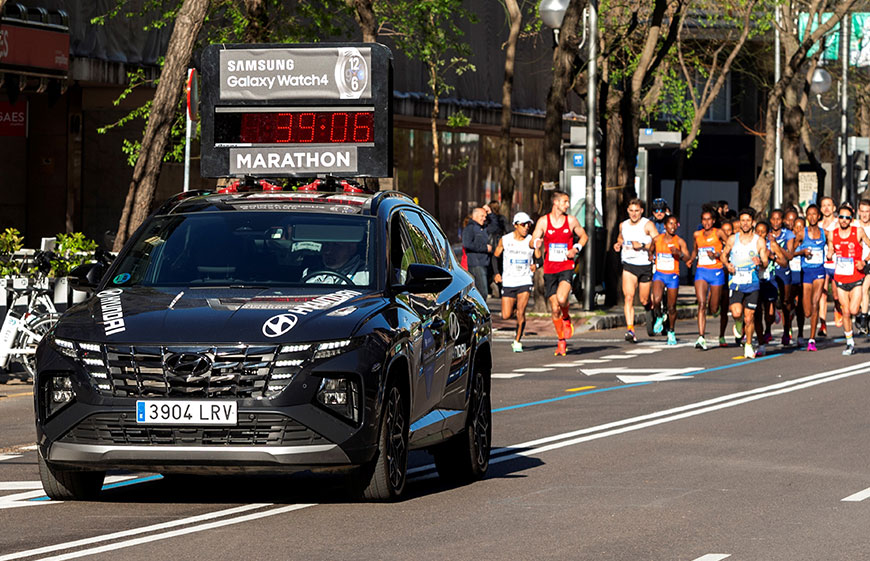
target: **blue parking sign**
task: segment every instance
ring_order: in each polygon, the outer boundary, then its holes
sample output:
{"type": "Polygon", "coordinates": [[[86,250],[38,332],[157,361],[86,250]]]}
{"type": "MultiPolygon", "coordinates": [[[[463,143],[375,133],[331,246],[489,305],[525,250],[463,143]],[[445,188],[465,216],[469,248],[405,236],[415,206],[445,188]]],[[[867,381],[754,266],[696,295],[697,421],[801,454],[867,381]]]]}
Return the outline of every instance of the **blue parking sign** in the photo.
{"type": "Polygon", "coordinates": [[[584,167],[585,165],[585,159],[584,154],[580,153],[581,154],[574,154],[573,157],[573,163],[574,167],[584,167]]]}

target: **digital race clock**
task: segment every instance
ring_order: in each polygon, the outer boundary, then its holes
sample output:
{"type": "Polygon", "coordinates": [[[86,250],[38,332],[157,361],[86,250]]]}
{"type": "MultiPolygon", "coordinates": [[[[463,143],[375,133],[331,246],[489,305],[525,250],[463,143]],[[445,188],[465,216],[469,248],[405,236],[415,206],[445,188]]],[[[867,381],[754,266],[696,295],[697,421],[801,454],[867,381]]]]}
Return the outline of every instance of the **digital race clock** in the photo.
{"type": "Polygon", "coordinates": [[[251,45],[210,45],[203,53],[202,138],[201,174],[205,177],[249,176],[272,177],[312,177],[330,175],[349,177],[387,177],[392,175],[392,55],[384,45],[369,44],[251,45]]]}

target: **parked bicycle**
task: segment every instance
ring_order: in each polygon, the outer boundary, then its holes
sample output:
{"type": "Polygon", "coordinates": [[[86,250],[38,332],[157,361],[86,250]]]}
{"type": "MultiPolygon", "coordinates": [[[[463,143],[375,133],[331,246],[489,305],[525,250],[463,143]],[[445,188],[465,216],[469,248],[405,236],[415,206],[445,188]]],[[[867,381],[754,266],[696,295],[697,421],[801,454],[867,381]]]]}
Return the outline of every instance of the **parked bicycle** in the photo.
{"type": "Polygon", "coordinates": [[[53,301],[53,292],[49,287],[47,275],[50,268],[51,252],[37,252],[34,257],[35,263],[35,277],[17,278],[6,281],[5,289],[7,294],[7,312],[0,331],[0,368],[8,371],[13,362],[20,364],[24,369],[28,377],[32,378],[35,372],[35,353],[37,345],[58,319],[59,315],[53,301]]]}

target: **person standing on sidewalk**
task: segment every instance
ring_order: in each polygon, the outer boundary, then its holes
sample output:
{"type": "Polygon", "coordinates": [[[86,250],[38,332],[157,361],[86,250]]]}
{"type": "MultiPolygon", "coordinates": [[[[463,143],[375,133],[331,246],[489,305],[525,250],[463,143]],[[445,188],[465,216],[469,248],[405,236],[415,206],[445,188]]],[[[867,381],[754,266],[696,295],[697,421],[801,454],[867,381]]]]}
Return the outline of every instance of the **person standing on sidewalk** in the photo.
{"type": "Polygon", "coordinates": [[[701,216],[702,229],[694,233],[694,246],[689,260],[691,264],[697,257],[697,264],[694,283],[698,307],[698,315],[697,319],[699,336],[695,344],[695,348],[707,351],[707,344],[705,339],[706,329],[706,318],[708,306],[713,317],[719,312],[720,308],[722,288],[725,284],[726,275],[720,258],[724,244],[728,238],[720,229],[714,227],[715,220],[714,211],[706,209],[701,216]]]}
{"type": "Polygon", "coordinates": [[[533,274],[536,269],[533,257],[534,251],[530,246],[531,236],[529,232],[533,222],[526,212],[518,212],[513,219],[514,231],[501,237],[495,250],[493,262],[496,266],[495,282],[503,285],[501,298],[502,306],[502,319],[509,320],[516,308],[516,320],[517,324],[515,339],[512,343],[512,352],[523,352],[521,340],[525,325],[525,312],[533,287],[533,274]]]}
{"type": "Polygon", "coordinates": [[[827,249],[829,255],[833,255],[835,262],[835,270],[834,279],[838,293],[838,299],[841,305],[844,333],[846,340],[846,348],[842,354],[847,355],[855,354],[852,326],[852,317],[859,313],[862,298],[861,292],[865,275],[863,271],[865,264],[862,258],[863,253],[862,246],[870,244],[863,228],[852,226],[853,212],[849,205],[843,204],[838,210],[838,227],[828,236],[827,249]]]}
{"type": "Polygon", "coordinates": [[[471,219],[462,233],[462,245],[467,256],[468,270],[474,279],[476,288],[485,299],[489,294],[487,277],[490,264],[490,255],[493,247],[488,242],[488,236],[483,227],[486,219],[486,211],[482,208],[475,208],[472,212],[471,219]]]}
{"type": "MultiPolygon", "coordinates": [[[[498,201],[493,200],[482,208],[487,212],[484,228],[489,236],[488,242],[492,247],[496,247],[499,241],[504,235],[508,233],[505,217],[499,213],[500,206],[498,201]]],[[[501,297],[501,291],[502,287],[500,282],[494,280],[494,272],[502,266],[500,259],[493,255],[492,260],[492,265],[488,270],[488,280],[487,287],[491,286],[492,281],[496,282],[498,292],[494,296],[501,297]]]]}
{"type": "Polygon", "coordinates": [[[550,213],[538,219],[532,238],[529,244],[531,248],[543,251],[544,259],[543,269],[545,284],[545,293],[551,307],[553,322],[558,339],[555,355],[565,356],[567,352],[566,339],[573,335],[574,329],[569,312],[569,297],[571,292],[574,263],[574,258],[587,242],[588,236],[576,218],[568,213],[570,202],[568,194],[562,191],[556,190],[551,195],[552,207],[550,213]],[[574,242],[575,235],[579,240],[574,242]]]}
{"type": "Polygon", "coordinates": [[[627,210],[629,218],[620,224],[617,241],[614,245],[614,251],[620,252],[623,269],[622,276],[622,289],[624,297],[624,312],[627,328],[625,340],[633,343],[637,342],[634,327],[634,299],[637,292],[641,305],[648,310],[652,277],[652,266],[648,251],[653,239],[659,234],[652,221],[643,217],[644,205],[640,199],[633,199],[629,202],[627,210]]]}
{"type": "MultiPolygon", "coordinates": [[[[652,297],[652,308],[657,314],[664,295],[664,289],[668,288],[666,305],[669,322],[667,334],[667,345],[676,345],[675,326],[677,317],[676,312],[676,304],[679,286],[679,261],[684,260],[688,265],[690,255],[684,240],[675,234],[679,222],[675,215],[669,215],[664,222],[665,232],[654,239],[648,251],[650,259],[655,259],[656,270],[653,276],[652,297]]],[[[660,315],[656,320],[654,331],[658,334],[662,329],[663,319],[660,315]]]]}
{"type": "Polygon", "coordinates": [[[752,337],[754,329],[754,314],[758,305],[760,285],[758,271],[758,267],[766,268],[768,264],[766,242],[753,230],[754,210],[746,208],[739,213],[739,230],[729,238],[723,250],[722,261],[732,276],[729,283],[730,293],[730,310],[735,323],[734,333],[739,345],[740,337],[745,337],[744,350],[744,358],[755,358],[755,352],[752,346],[752,337]]]}

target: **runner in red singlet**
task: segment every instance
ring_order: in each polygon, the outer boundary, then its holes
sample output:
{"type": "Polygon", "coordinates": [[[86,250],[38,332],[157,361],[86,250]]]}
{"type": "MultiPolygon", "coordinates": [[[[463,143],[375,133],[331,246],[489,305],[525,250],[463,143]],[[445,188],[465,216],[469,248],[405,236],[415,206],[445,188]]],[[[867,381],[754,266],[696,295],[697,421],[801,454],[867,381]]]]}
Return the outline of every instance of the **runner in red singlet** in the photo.
{"type": "Polygon", "coordinates": [[[574,258],[588,241],[588,235],[575,217],[567,214],[570,203],[568,194],[557,190],[552,193],[552,211],[538,220],[529,245],[537,251],[543,251],[544,257],[543,270],[547,297],[550,304],[553,322],[558,339],[555,355],[565,356],[567,351],[566,339],[573,335],[574,329],[569,313],[568,299],[570,295],[574,264],[574,258]],[[575,244],[575,234],[578,240],[575,244]]]}
{"type": "Polygon", "coordinates": [[[862,259],[863,254],[862,244],[868,244],[868,239],[863,229],[852,225],[853,211],[849,205],[844,204],[840,206],[838,214],[838,225],[827,239],[827,254],[833,257],[835,268],[834,277],[842,314],[846,347],[842,354],[850,355],[855,353],[852,325],[852,317],[859,313],[862,299],[861,292],[863,284],[865,263],[862,259]]]}

